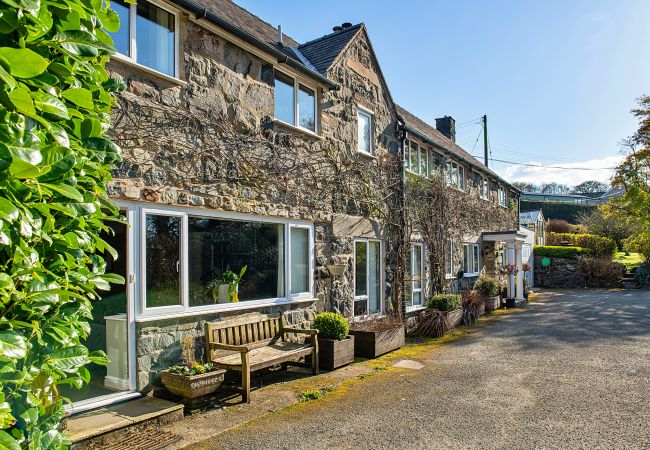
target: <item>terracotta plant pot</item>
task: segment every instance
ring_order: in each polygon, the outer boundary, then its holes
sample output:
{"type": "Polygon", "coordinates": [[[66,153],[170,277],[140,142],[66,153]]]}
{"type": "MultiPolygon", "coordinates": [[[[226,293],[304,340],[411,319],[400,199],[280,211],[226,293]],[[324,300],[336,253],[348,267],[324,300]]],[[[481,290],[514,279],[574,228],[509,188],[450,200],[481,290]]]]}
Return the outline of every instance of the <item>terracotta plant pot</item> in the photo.
{"type": "Polygon", "coordinates": [[[500,304],[500,300],[499,296],[496,296],[492,297],[484,297],[485,311],[488,312],[494,311],[494,310],[498,309],[500,304]]]}
{"type": "Polygon", "coordinates": [[[166,388],[172,393],[187,398],[197,398],[214,392],[222,383],[224,379],[225,370],[217,370],[193,376],[186,376],[169,372],[168,370],[161,371],[161,381],[166,388]]]}
{"type": "Polygon", "coordinates": [[[355,356],[371,358],[374,358],[399,348],[405,344],[405,327],[401,324],[396,324],[378,331],[368,330],[350,330],[350,334],[355,336],[354,347],[355,356]]]}
{"type": "Polygon", "coordinates": [[[355,336],[349,335],[344,340],[326,339],[318,338],[319,350],[319,366],[324,369],[331,370],[338,368],[351,363],[354,361],[355,347],[355,336]]]}

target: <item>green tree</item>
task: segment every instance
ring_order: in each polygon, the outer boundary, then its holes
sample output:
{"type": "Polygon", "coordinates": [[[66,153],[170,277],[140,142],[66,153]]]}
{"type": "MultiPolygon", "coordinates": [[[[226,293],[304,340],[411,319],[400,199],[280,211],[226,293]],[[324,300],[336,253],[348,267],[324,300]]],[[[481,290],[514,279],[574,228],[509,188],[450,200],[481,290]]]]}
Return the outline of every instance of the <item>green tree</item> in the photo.
{"type": "Polygon", "coordinates": [[[635,218],[629,216],[614,202],[599,205],[593,211],[586,213],[579,213],[577,222],[584,226],[588,233],[609,237],[615,241],[619,250],[623,249],[624,241],[639,230],[635,218]]]}
{"type": "Polygon", "coordinates": [[[573,193],[578,194],[593,193],[604,192],[608,190],[609,188],[608,184],[600,181],[594,180],[590,180],[581,183],[575,186],[571,191],[573,193]]]}
{"type": "Polygon", "coordinates": [[[121,220],[117,210],[108,199],[105,188],[113,164],[120,159],[119,150],[104,134],[109,126],[113,92],[122,88],[123,84],[109,77],[104,67],[112,51],[112,40],[105,30],[116,31],[119,26],[119,17],[100,0],[1,0],[0,5],[0,187],[0,421],[0,448],[60,448],[67,443],[58,428],[64,413],[64,400],[58,392],[61,385],[83,386],[90,376],[85,364],[106,362],[104,353],[90,353],[80,342],[89,335],[92,302],[99,299],[98,290],[107,290],[112,282],[125,282],[118,276],[105,273],[104,252],[116,253],[99,235],[109,230],[108,221],[121,220]]]}
{"type": "Polygon", "coordinates": [[[624,192],[622,196],[615,201],[615,205],[621,209],[621,214],[626,214],[637,223],[638,230],[626,240],[626,248],[644,253],[646,261],[650,260],[650,96],[644,96],[638,99],[639,107],[633,110],[633,114],[639,118],[639,130],[625,142],[627,151],[623,160],[616,170],[612,185],[623,188],[624,192]]]}

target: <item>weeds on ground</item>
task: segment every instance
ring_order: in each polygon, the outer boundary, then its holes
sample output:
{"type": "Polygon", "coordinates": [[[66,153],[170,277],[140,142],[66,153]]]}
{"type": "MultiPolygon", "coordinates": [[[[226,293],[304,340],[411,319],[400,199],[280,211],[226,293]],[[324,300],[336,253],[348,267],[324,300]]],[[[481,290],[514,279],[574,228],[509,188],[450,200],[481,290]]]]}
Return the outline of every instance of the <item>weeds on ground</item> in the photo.
{"type": "Polygon", "coordinates": [[[300,393],[299,397],[301,402],[306,402],[318,399],[322,397],[328,393],[334,391],[336,388],[332,386],[328,386],[317,390],[315,389],[309,389],[304,391],[300,393]]]}

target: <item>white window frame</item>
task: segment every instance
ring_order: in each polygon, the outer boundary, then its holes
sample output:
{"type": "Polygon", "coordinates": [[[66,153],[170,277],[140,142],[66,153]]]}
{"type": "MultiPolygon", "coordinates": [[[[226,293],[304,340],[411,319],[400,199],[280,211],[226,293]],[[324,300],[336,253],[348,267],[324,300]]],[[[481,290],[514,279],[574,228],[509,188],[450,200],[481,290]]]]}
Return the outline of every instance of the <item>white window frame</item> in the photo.
{"type": "Polygon", "coordinates": [[[425,269],[424,262],[424,247],[423,243],[412,243],[410,250],[410,272],[411,278],[410,282],[411,286],[411,305],[406,309],[415,309],[422,308],[424,304],[425,269]],[[415,289],[415,260],[414,256],[415,252],[415,247],[420,247],[420,266],[421,270],[420,277],[420,288],[415,289]],[[413,302],[413,293],[420,293],[420,303],[416,305],[413,302]]]}
{"type": "Polygon", "coordinates": [[[463,264],[464,276],[478,276],[480,272],[480,250],[478,244],[467,243],[463,243],[463,264]],[[467,271],[465,271],[465,257],[467,260],[467,271]]]}
{"type": "Polygon", "coordinates": [[[463,192],[465,191],[465,167],[455,161],[451,160],[447,160],[446,165],[446,172],[445,177],[447,186],[448,186],[463,192]]]}
{"type": "Polygon", "coordinates": [[[506,208],[508,207],[507,202],[507,197],[505,189],[503,186],[499,185],[498,190],[498,202],[499,206],[506,208]]]}
{"type": "Polygon", "coordinates": [[[129,49],[130,55],[125,55],[117,52],[112,58],[123,61],[136,66],[165,78],[171,78],[180,79],[180,66],[179,62],[180,58],[180,34],[179,11],[162,2],[155,0],[144,0],[162,9],[174,16],[174,74],[170,75],[140,63],[137,60],[136,20],[137,16],[137,3],[129,4],[129,49]]]}
{"type": "Polygon", "coordinates": [[[384,303],[384,248],[383,243],[380,239],[360,238],[355,238],[353,241],[353,275],[352,279],[353,295],[353,299],[352,312],[353,320],[357,320],[374,317],[380,317],[385,314],[384,303]],[[364,315],[355,315],[355,303],[359,300],[366,300],[367,307],[366,311],[370,311],[369,303],[370,281],[370,272],[369,257],[370,242],[375,242],[379,243],[379,255],[380,259],[379,278],[380,287],[379,312],[375,313],[371,313],[364,315]],[[367,294],[358,296],[356,294],[356,245],[358,242],[362,242],[366,243],[366,290],[367,294]]]}
{"type": "MultiPolygon", "coordinates": [[[[286,77],[290,78],[293,82],[293,111],[294,115],[293,119],[293,123],[289,123],[274,116],[274,120],[286,125],[300,130],[310,134],[317,135],[319,134],[319,98],[318,89],[295,75],[286,72],[277,68],[274,68],[274,84],[275,82],[275,72],[279,72],[286,77]],[[303,127],[299,124],[299,114],[300,110],[299,97],[299,89],[300,85],[314,92],[314,130],[303,127]]],[[[274,89],[274,107],[275,105],[275,87],[274,89]]]]}
{"type": "Polygon", "coordinates": [[[406,138],[405,143],[405,168],[410,172],[425,177],[429,177],[431,173],[429,155],[433,150],[426,148],[422,144],[406,138]],[[414,145],[417,147],[417,151],[415,169],[411,164],[411,153],[414,149],[414,145]],[[422,164],[424,160],[425,170],[422,172],[422,164]]]}
{"type": "Polygon", "coordinates": [[[369,119],[370,127],[370,131],[369,152],[359,149],[359,144],[362,136],[357,136],[357,144],[356,148],[358,153],[367,155],[374,156],[375,152],[374,145],[374,113],[370,110],[360,105],[357,105],[357,129],[361,114],[369,119]]]}
{"type": "Polygon", "coordinates": [[[489,181],[486,177],[481,175],[480,178],[479,194],[481,199],[485,200],[489,200],[489,195],[490,191],[489,186],[489,181]],[[485,187],[485,191],[484,193],[483,187],[485,187]]]}
{"type": "Polygon", "coordinates": [[[179,207],[163,205],[150,205],[134,202],[135,213],[138,217],[139,229],[135,231],[139,241],[138,249],[139,273],[135,274],[139,286],[137,290],[140,298],[136,302],[136,320],[152,320],[160,318],[194,316],[211,312],[229,311],[255,308],[267,305],[286,304],[314,299],[314,281],[313,277],[315,261],[314,252],[314,231],[312,222],[236,213],[232,213],[188,207],[179,207]],[[285,296],[281,297],[235,302],[235,303],[189,306],[189,262],[188,247],[189,233],[188,220],[189,216],[229,220],[284,224],[284,250],[285,254],[284,269],[285,296]],[[180,305],[157,307],[146,307],[146,218],[147,214],[181,217],[181,240],[180,281],[180,305]],[[290,268],[291,249],[290,234],[290,228],[303,228],[309,230],[309,292],[290,294],[291,273],[290,268]]]}

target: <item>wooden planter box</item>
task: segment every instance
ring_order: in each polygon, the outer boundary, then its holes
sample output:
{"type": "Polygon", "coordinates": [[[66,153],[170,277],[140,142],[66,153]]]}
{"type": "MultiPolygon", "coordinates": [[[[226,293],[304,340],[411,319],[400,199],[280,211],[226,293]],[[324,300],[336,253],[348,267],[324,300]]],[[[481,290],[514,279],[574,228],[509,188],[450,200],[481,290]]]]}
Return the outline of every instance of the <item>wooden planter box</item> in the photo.
{"type": "Polygon", "coordinates": [[[361,357],[374,358],[399,348],[405,345],[405,327],[401,324],[397,324],[393,327],[379,331],[351,330],[350,334],[354,335],[354,355],[361,357]]]}
{"type": "Polygon", "coordinates": [[[449,311],[445,313],[451,325],[451,328],[455,328],[461,325],[463,320],[462,313],[462,309],[459,309],[455,310],[449,311]]]}
{"type": "Polygon", "coordinates": [[[349,335],[344,340],[324,339],[318,338],[319,350],[319,366],[324,369],[331,370],[338,368],[351,363],[354,361],[355,351],[355,336],[349,335]]]}
{"type": "Polygon", "coordinates": [[[212,393],[220,386],[224,379],[225,370],[217,370],[193,376],[185,376],[178,374],[171,373],[167,370],[161,371],[161,382],[171,393],[192,399],[212,393]]]}
{"type": "Polygon", "coordinates": [[[484,300],[485,310],[486,312],[490,312],[495,310],[499,308],[500,304],[500,300],[499,296],[495,296],[493,297],[485,297],[484,300]]]}

